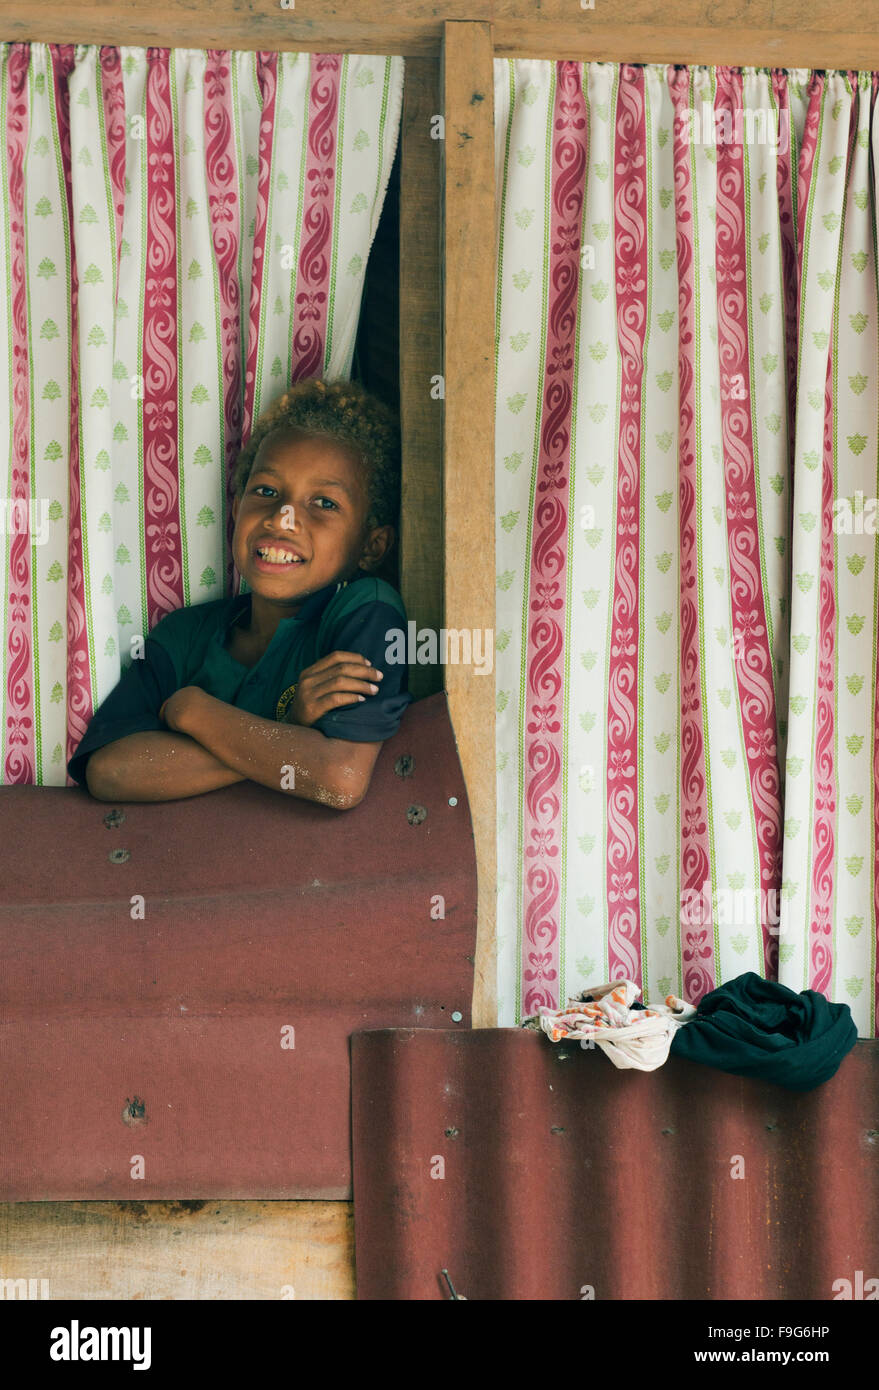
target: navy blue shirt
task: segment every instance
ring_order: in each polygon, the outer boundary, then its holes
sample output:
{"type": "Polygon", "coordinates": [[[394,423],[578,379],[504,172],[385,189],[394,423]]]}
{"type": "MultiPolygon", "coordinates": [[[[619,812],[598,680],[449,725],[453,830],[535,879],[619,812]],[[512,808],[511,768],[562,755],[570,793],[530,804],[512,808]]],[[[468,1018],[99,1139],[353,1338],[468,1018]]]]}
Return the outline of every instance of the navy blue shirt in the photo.
{"type": "Polygon", "coordinates": [[[301,672],[335,649],[360,653],[385,674],[377,693],[331,711],[311,726],[328,736],[351,741],[379,742],[394,734],[409,702],[407,665],[389,663],[386,655],[391,629],[406,631],[406,612],[399,593],[383,579],[361,573],[347,582],[329,585],[305,599],[297,615],[282,621],[258,664],[249,668],[233,658],[224,646],[230,626],[238,619],[245,620],[251,601],[250,593],[176,610],[161,620],[146,639],[143,659],[133,660],[117,685],[97,709],[67,769],[74,780],[84,785],[87,760],[96,749],[136,732],[167,730],[157,715],[164,701],[182,686],[195,685],[223,701],[267,719],[283,721],[301,672]]]}

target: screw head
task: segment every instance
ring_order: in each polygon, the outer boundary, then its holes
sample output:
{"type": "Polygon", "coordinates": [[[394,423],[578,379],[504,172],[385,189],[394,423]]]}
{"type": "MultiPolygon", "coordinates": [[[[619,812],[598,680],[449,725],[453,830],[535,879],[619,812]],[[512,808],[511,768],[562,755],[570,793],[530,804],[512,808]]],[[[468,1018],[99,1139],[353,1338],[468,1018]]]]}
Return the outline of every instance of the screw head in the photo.
{"type": "Polygon", "coordinates": [[[451,1017],[452,1021],[456,1023],[461,1022],[463,1018],[463,1014],[459,1011],[452,1011],[451,1017]]]}
{"type": "Polygon", "coordinates": [[[457,797],[449,797],[448,802],[449,806],[454,807],[457,805],[457,797]]]}

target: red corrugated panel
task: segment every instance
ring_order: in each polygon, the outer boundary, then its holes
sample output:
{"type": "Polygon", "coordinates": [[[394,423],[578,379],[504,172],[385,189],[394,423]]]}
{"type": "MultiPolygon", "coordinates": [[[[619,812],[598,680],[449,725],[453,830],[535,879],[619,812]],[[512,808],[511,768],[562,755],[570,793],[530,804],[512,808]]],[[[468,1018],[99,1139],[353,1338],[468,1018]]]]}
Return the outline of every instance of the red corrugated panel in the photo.
{"type": "Polygon", "coordinates": [[[836,1280],[879,1277],[879,1042],[860,1041],[832,1080],[809,1094],[796,1094],[673,1058],[655,1073],[619,1072],[601,1052],[554,1044],[530,1030],[500,1029],[460,1033],[399,1029],[357,1033],[352,1040],[357,1295],[363,1299],[435,1299],[449,1296],[439,1271],[447,1267],[457,1291],[472,1299],[581,1299],[592,1289],[596,1299],[833,1299],[836,1280]]]}
{"type": "Polygon", "coordinates": [[[397,735],[383,746],[365,802],[344,814],[245,783],[204,796],[160,805],[125,804],[121,824],[104,823],[112,808],[79,789],[5,788],[0,793],[0,1200],[100,1198],[346,1198],[351,1192],[349,1034],[357,1027],[401,1024],[468,1027],[472,992],[476,902],[475,854],[468,805],[445,697],[442,693],[409,706],[397,735]],[[131,918],[131,895],[143,895],[145,919],[131,918]],[[143,1155],[145,1176],[131,1178],[131,1156],[143,1155]],[[432,900],[445,896],[445,918],[431,915],[432,900]],[[292,1048],[280,1047],[284,1026],[293,1027],[292,1048]]]}

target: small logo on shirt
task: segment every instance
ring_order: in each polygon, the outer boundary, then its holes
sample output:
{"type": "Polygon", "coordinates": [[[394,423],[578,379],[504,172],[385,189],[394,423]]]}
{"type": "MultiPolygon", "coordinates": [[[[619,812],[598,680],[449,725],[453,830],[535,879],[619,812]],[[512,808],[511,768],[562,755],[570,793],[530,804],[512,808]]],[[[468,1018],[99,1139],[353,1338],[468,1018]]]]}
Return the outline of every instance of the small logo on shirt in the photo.
{"type": "Polygon", "coordinates": [[[284,690],[278,701],[276,709],[276,720],[282,723],[286,718],[287,712],[293,700],[297,686],[294,684],[284,690]]]}

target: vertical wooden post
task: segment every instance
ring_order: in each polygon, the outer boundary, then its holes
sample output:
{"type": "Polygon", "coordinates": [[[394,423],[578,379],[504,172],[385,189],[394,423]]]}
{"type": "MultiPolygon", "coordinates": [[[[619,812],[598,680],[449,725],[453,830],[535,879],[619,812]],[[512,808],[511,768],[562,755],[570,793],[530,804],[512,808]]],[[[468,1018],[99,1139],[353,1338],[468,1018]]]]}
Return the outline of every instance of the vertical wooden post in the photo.
{"type": "MultiPolygon", "coordinates": [[[[496,248],[492,25],[484,22],[446,21],[442,59],[443,110],[445,121],[443,196],[444,423],[445,625],[448,629],[488,630],[495,637],[494,395],[496,248]]],[[[495,682],[493,674],[478,674],[475,665],[447,664],[445,682],[473,819],[478,875],[478,936],[473,1013],[474,1027],[496,1025],[496,839],[495,682]]]]}

